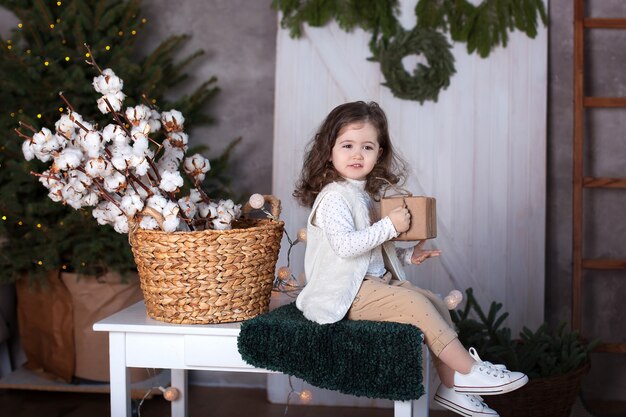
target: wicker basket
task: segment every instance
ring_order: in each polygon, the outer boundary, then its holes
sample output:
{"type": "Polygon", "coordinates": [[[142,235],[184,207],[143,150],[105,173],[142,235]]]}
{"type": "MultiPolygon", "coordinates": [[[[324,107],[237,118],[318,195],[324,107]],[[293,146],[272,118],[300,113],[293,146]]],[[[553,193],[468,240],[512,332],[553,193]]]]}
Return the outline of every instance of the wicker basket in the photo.
{"type": "Polygon", "coordinates": [[[492,408],[498,412],[501,417],[569,417],[574,403],[579,392],[582,379],[589,371],[590,363],[588,362],[576,370],[566,374],[530,380],[527,385],[513,392],[501,395],[484,397],[485,402],[492,408]]]}
{"type": "MultiPolygon", "coordinates": [[[[233,224],[233,230],[210,230],[187,232],[174,232],[152,231],[135,228],[128,234],[137,267],[148,316],[159,321],[183,324],[203,324],[242,321],[268,311],[276,264],[283,232],[284,222],[271,219],[255,219],[247,218],[250,208],[247,203],[243,210],[245,217],[233,224]]],[[[272,196],[263,196],[271,205],[272,214],[277,219],[280,214],[280,201],[272,196]]]]}

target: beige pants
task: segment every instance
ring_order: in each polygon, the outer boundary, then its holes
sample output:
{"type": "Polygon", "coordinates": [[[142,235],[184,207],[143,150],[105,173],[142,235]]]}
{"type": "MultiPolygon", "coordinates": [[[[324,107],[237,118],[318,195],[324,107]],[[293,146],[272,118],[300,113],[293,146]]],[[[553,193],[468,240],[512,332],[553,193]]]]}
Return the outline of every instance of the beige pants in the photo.
{"type": "Polygon", "coordinates": [[[437,358],[443,349],[457,337],[456,333],[447,308],[438,296],[431,292],[414,286],[409,281],[389,280],[390,274],[382,278],[370,277],[365,278],[346,316],[349,320],[360,320],[389,321],[416,325],[424,334],[426,344],[437,358]]]}

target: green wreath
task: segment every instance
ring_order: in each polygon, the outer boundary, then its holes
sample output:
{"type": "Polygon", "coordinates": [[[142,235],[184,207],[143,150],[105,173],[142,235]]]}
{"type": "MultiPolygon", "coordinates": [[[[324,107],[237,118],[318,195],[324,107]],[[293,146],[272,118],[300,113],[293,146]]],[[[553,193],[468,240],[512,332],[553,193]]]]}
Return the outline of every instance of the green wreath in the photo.
{"type": "Polygon", "coordinates": [[[386,81],[383,85],[387,86],[397,98],[419,101],[422,105],[425,100],[437,101],[440,89],[449,87],[451,76],[456,72],[454,66],[454,58],[451,52],[451,46],[444,35],[434,30],[415,27],[412,31],[402,31],[398,34],[385,46],[379,46],[379,58],[381,69],[386,81]],[[428,66],[419,63],[411,74],[406,71],[402,63],[402,58],[415,54],[421,54],[428,60],[428,66]]]}

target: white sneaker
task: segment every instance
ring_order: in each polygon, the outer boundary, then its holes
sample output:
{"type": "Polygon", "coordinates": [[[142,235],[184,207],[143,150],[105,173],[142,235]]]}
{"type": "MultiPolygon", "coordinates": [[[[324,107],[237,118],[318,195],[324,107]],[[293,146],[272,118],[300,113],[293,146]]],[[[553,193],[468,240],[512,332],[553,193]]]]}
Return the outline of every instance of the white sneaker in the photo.
{"type": "Polygon", "coordinates": [[[525,385],[528,381],[528,377],[524,374],[520,372],[514,372],[508,371],[504,365],[494,365],[488,362],[482,361],[474,348],[470,348],[469,352],[476,362],[468,374],[463,374],[456,371],[454,375],[454,390],[460,393],[484,395],[497,395],[513,391],[525,385]]]}
{"type": "Polygon", "coordinates": [[[476,395],[471,395],[458,393],[453,389],[447,387],[441,383],[435,394],[434,401],[444,407],[458,414],[468,417],[499,417],[499,414],[494,410],[490,408],[483,402],[481,397],[476,395]]]}

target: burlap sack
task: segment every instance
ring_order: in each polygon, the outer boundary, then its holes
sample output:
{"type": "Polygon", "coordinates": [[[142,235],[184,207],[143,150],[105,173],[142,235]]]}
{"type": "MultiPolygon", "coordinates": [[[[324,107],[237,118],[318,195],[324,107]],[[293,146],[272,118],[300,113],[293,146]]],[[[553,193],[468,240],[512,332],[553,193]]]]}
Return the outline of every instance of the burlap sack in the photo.
{"type": "MultiPolygon", "coordinates": [[[[107,332],[95,332],[92,328],[94,323],[142,300],[142,294],[137,275],[130,275],[126,278],[126,282],[122,282],[119,275],[111,273],[99,277],[79,275],[72,273],[62,273],[61,277],[71,296],[73,307],[73,319],[75,350],[75,368],[74,375],[78,378],[94,381],[109,382],[109,341],[107,332]]],[[[149,375],[146,369],[132,368],[131,373],[131,382],[146,379],[149,375]]]]}
{"type": "Polygon", "coordinates": [[[60,380],[68,383],[72,381],[75,367],[75,354],[72,298],[60,278],[58,270],[50,273],[46,280],[40,284],[29,284],[26,278],[16,281],[18,325],[21,343],[27,359],[24,367],[51,379],[60,380]]]}

